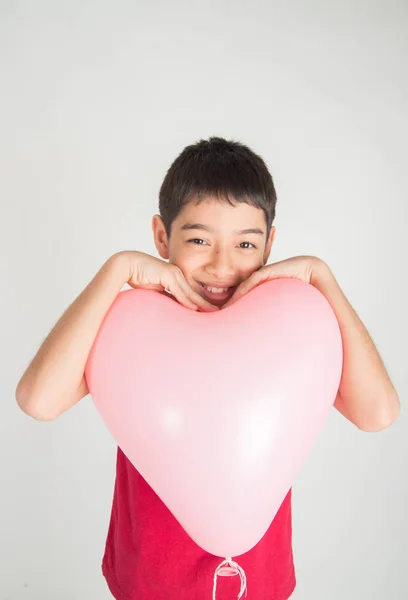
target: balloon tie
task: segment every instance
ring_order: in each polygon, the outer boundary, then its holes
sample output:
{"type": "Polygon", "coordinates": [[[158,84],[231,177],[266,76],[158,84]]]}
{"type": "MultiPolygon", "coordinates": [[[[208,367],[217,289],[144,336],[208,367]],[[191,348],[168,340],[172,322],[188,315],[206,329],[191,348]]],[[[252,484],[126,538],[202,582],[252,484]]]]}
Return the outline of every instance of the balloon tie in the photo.
{"type": "Polygon", "coordinates": [[[235,570],[235,574],[239,574],[241,583],[239,594],[236,600],[240,600],[245,591],[245,596],[247,596],[247,591],[246,576],[244,570],[234,561],[230,558],[226,558],[223,562],[222,561],[215,571],[214,578],[213,596],[213,600],[216,600],[217,576],[219,576],[220,572],[223,568],[227,566],[231,567],[235,570]]]}

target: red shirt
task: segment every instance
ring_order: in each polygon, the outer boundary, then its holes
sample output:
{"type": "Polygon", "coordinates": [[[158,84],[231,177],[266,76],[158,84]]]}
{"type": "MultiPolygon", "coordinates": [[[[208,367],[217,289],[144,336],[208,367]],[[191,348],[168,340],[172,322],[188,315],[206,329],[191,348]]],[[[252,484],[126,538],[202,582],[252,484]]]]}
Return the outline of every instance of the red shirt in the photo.
{"type": "MultiPolygon", "coordinates": [[[[212,600],[214,571],[223,559],[208,553],[199,547],[188,535],[165,505],[118,447],[116,470],[116,478],[111,517],[102,565],[103,572],[110,590],[116,600],[212,600]]],[[[247,582],[247,600],[288,600],[296,585],[292,548],[291,490],[290,489],[269,529],[255,547],[238,557],[232,557],[245,571],[247,582]]],[[[218,576],[216,600],[236,600],[240,589],[240,576],[218,576]]]]}

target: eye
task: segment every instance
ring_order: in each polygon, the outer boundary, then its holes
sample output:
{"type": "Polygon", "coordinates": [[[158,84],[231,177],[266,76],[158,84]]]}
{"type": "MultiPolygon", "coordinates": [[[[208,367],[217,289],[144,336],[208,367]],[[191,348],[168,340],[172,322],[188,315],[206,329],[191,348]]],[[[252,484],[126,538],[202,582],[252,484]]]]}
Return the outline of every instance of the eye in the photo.
{"type": "Polygon", "coordinates": [[[189,240],[188,239],[188,243],[193,243],[197,242],[199,243],[194,245],[202,245],[201,242],[205,243],[205,241],[199,238],[194,238],[189,240]]]}
{"type": "MultiPolygon", "coordinates": [[[[191,243],[197,245],[202,245],[206,244],[205,240],[204,240],[200,238],[193,238],[186,241],[189,243],[191,243]]],[[[242,244],[249,244],[249,246],[241,248],[244,249],[249,249],[253,248],[256,249],[256,246],[252,243],[245,241],[246,242],[242,242],[238,245],[242,247],[242,244]]]]}

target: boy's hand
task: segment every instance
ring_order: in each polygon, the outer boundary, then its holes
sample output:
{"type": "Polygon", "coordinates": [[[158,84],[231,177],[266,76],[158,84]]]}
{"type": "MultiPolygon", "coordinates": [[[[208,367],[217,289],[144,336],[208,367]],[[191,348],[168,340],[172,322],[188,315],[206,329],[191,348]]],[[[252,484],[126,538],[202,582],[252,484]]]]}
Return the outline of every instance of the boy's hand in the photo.
{"type": "Polygon", "coordinates": [[[297,256],[279,262],[264,266],[254,272],[243,282],[238,286],[233,295],[222,307],[223,309],[230,305],[261,283],[270,280],[284,277],[291,278],[295,278],[304,281],[313,285],[313,276],[316,272],[319,265],[323,263],[318,257],[312,256],[297,256]]]}
{"type": "Polygon", "coordinates": [[[218,310],[218,308],[210,303],[193,290],[185,278],[181,269],[177,266],[145,253],[136,251],[124,251],[120,253],[127,256],[129,263],[129,278],[127,284],[134,288],[140,288],[156,290],[167,295],[167,291],[184,306],[193,310],[212,311],[218,310]]]}

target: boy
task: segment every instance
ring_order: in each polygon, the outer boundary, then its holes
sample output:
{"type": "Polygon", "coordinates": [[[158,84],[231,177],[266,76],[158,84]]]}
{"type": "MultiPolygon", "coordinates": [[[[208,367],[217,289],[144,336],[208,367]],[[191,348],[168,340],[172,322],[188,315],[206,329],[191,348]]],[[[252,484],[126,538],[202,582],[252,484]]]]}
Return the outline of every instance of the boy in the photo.
{"type": "MultiPolygon", "coordinates": [[[[317,257],[302,256],[267,265],[275,233],[273,223],[275,216],[276,194],[272,178],[263,159],[241,143],[213,137],[186,147],[169,168],[161,187],[159,197],[159,215],[154,215],[152,225],[155,244],[161,259],[136,251],[121,251],[109,258],[92,280],[53,328],[19,382],[16,392],[17,402],[23,411],[40,421],[54,419],[89,393],[83,373],[89,352],[104,317],[123,285],[153,289],[170,294],[187,308],[206,311],[219,310],[235,301],[260,282],[276,277],[296,277],[314,285],[326,296],[336,314],[342,333],[344,352],[343,375],[334,407],[363,431],[378,431],[390,425],[400,413],[398,397],[367,331],[345,297],[326,263],[317,257]]],[[[108,586],[116,600],[187,600],[211,598],[214,572],[221,559],[205,552],[192,541],[118,447],[116,479],[111,517],[102,567],[108,586]]],[[[238,558],[246,574],[249,593],[254,600],[288,600],[296,585],[292,548],[291,495],[290,489],[268,531],[254,548],[238,558]]],[[[222,600],[236,597],[239,589],[239,577],[220,577],[217,586],[217,599],[222,600]]]]}

